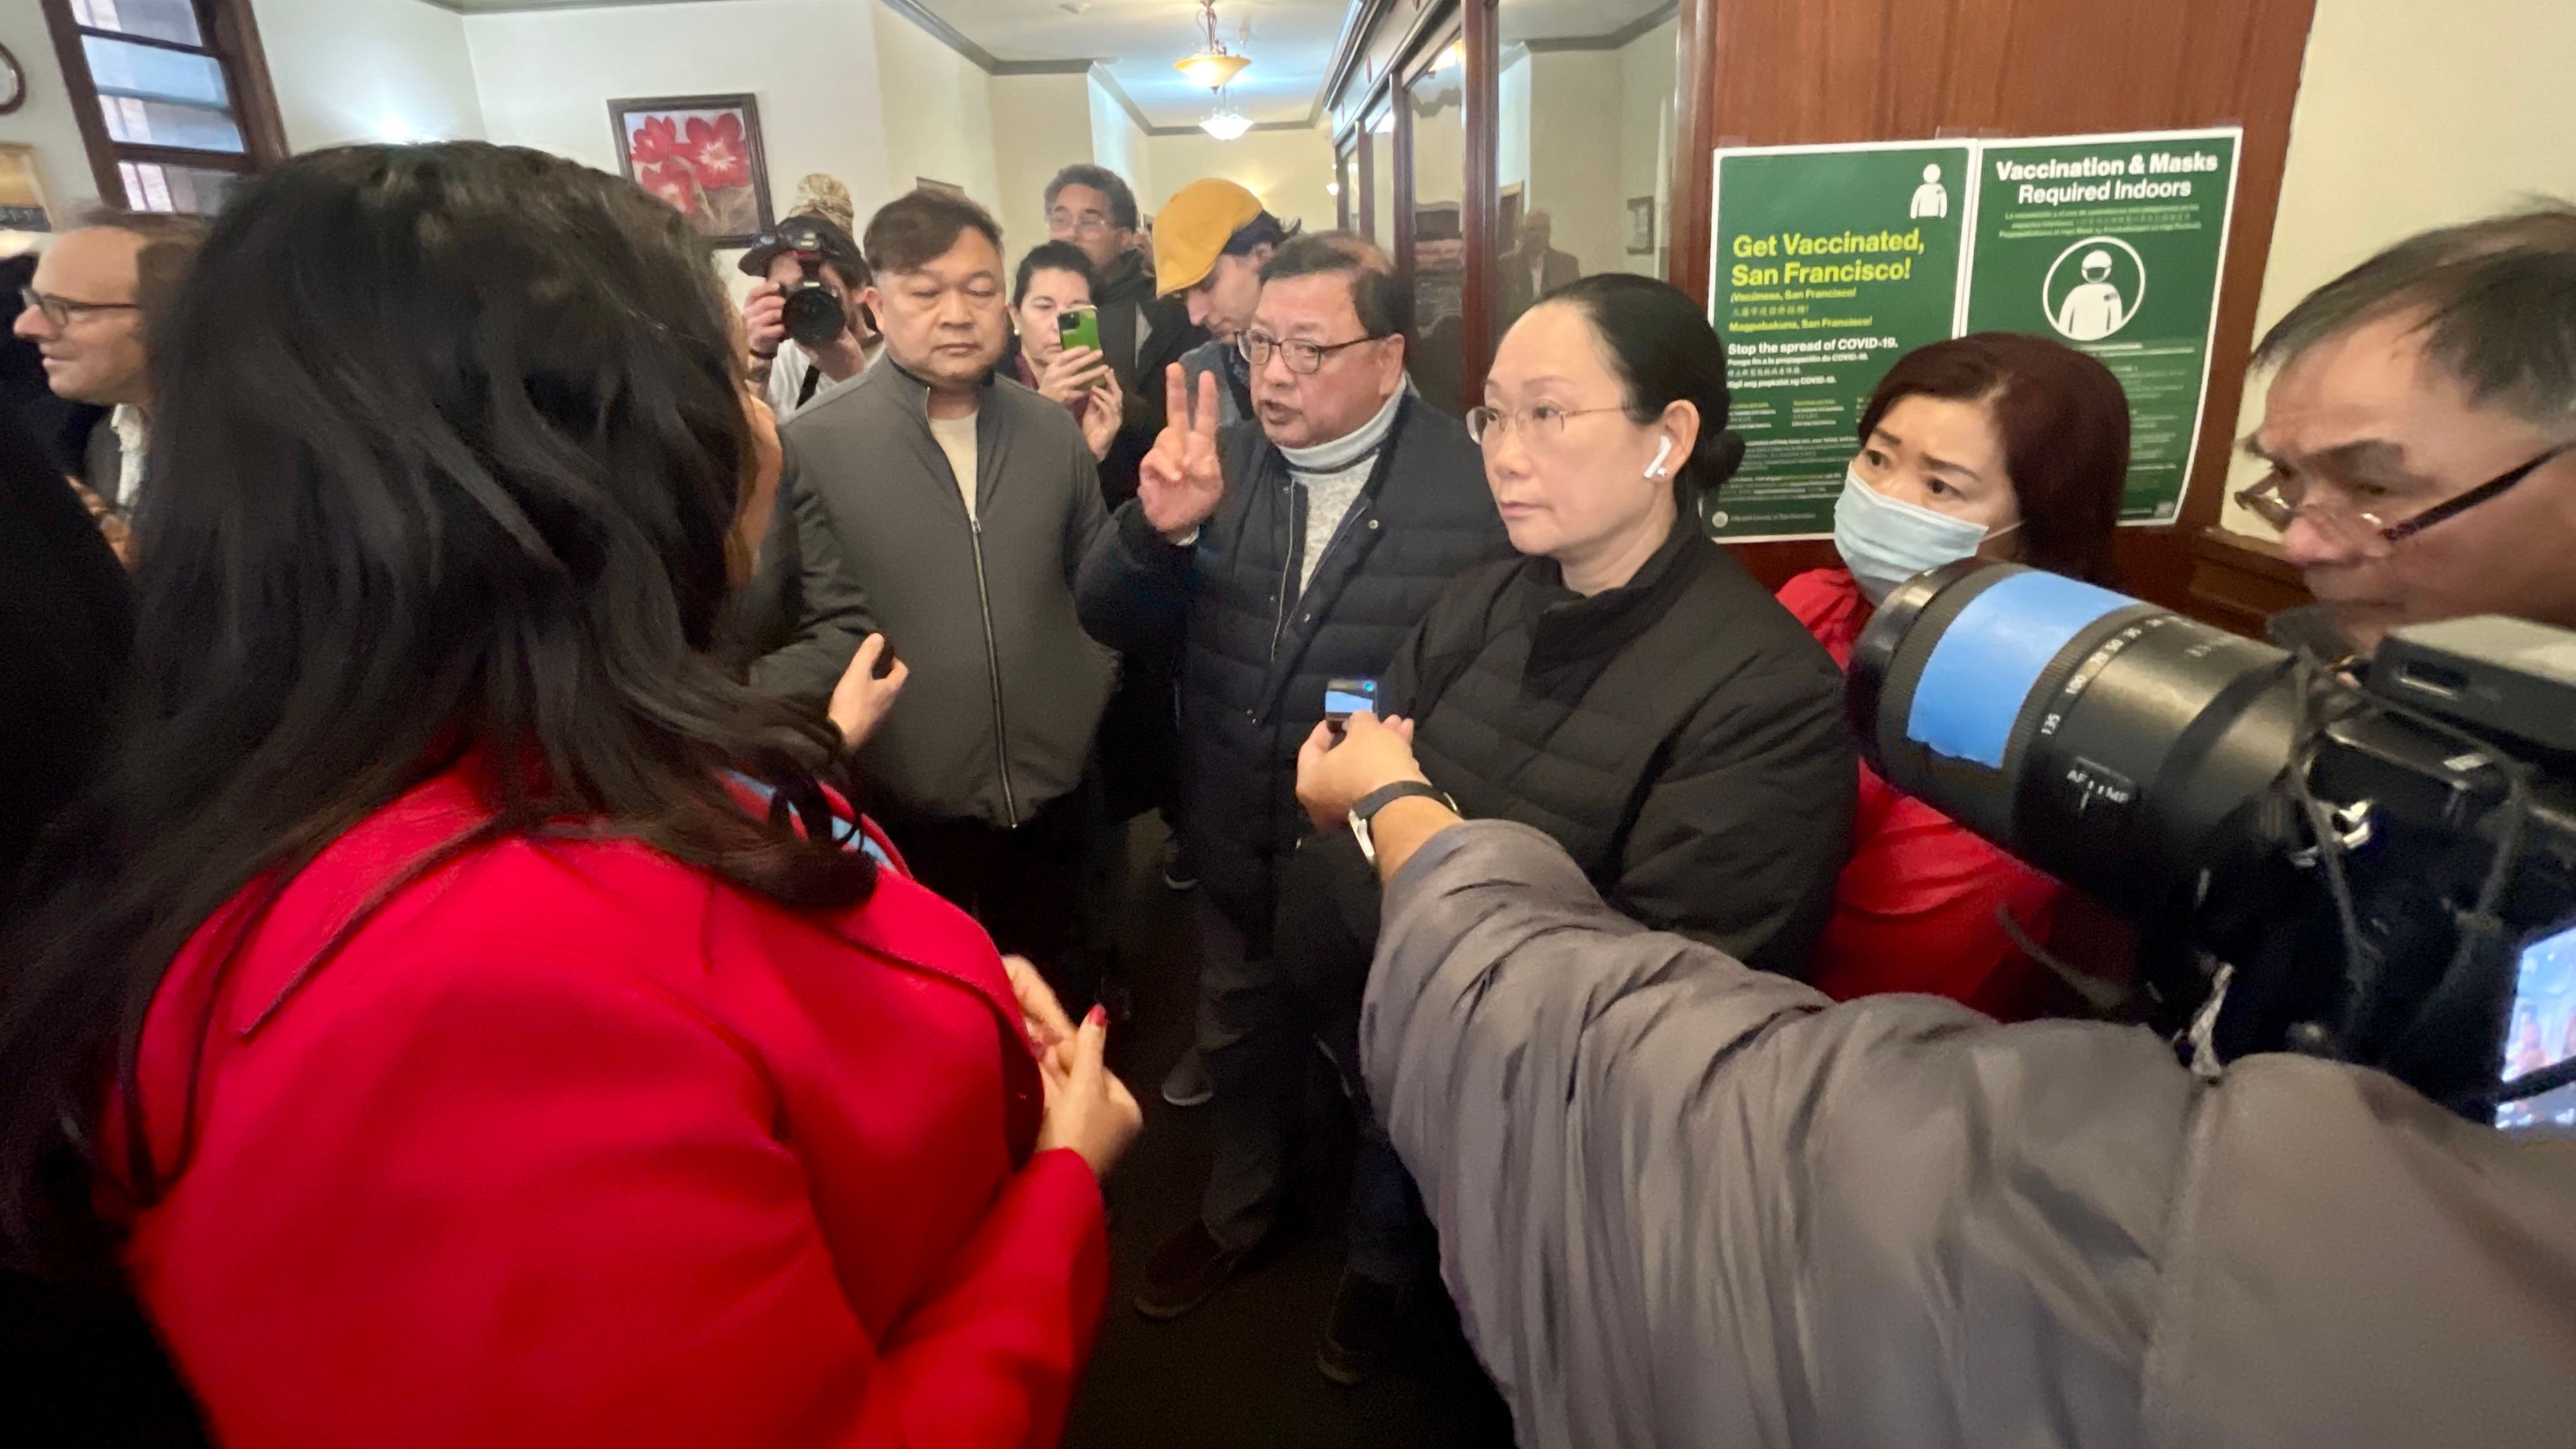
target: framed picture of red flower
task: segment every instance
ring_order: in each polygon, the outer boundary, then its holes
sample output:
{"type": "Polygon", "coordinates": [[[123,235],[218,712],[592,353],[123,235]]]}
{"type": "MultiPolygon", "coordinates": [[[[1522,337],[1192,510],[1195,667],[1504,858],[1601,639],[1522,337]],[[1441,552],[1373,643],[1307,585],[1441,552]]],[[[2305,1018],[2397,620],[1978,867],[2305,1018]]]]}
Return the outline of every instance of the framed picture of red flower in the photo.
{"type": "Polygon", "coordinates": [[[750,246],[774,224],[756,98],[749,94],[613,100],[608,104],[624,175],[677,209],[715,246],[750,246]]]}

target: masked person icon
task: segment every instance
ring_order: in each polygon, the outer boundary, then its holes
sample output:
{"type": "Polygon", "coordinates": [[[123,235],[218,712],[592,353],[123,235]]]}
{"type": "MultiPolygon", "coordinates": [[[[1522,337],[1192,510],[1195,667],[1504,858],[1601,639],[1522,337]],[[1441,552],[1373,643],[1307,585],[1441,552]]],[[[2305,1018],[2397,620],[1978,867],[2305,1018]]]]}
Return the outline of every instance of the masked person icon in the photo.
{"type": "Polygon", "coordinates": [[[2127,299],[2111,280],[2114,264],[2110,252],[2098,248],[2086,253],[2080,264],[2083,281],[2068,292],[2051,321],[2059,332],[2077,342],[2097,341],[2113,335],[2125,325],[2129,316],[2127,299]]]}

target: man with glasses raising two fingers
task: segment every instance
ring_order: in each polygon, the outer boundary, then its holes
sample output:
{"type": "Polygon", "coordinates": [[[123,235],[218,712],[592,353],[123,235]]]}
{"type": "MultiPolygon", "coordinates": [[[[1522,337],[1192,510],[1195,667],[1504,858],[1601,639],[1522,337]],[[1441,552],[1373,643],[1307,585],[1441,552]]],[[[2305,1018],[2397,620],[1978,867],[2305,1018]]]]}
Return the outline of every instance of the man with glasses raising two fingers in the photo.
{"type": "Polygon", "coordinates": [[[1378,249],[1344,232],[1289,239],[1262,267],[1258,308],[1236,340],[1250,371],[1254,419],[1220,429],[1217,376],[1201,372],[1192,396],[1176,367],[1166,374],[1167,425],[1141,466],[1139,492],[1095,541],[1081,573],[1078,602],[1086,629],[1121,652],[1182,646],[1182,825],[1202,887],[1196,898],[1202,949],[1197,1045],[1213,1095],[1212,1166],[1200,1216],[1149,1260],[1137,1306],[1156,1319],[1184,1314],[1239,1274],[1273,1228],[1287,1181],[1301,1074],[1313,1059],[1271,948],[1279,876],[1309,825],[1294,796],[1297,751],[1324,716],[1327,683],[1376,678],[1452,576],[1509,550],[1476,447],[1460,422],[1411,398],[1405,376],[1408,292],[1378,249]]]}
{"type": "Polygon", "coordinates": [[[2264,337],[2255,361],[2278,367],[2261,427],[2245,444],[2272,472],[2237,498],[2276,527],[2319,604],[2275,617],[2275,638],[2330,656],[2370,651],[2394,627],[2489,612],[2576,628],[2576,208],[2559,203],[2417,235],[2386,250],[2305,298],[2264,337]]]}

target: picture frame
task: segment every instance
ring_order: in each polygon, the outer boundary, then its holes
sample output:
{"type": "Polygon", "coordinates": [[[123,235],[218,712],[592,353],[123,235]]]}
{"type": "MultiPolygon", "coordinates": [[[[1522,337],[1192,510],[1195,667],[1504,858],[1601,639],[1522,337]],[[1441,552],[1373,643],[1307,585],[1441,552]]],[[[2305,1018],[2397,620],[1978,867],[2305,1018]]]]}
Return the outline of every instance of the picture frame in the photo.
{"type": "Polygon", "coordinates": [[[0,230],[49,233],[55,229],[53,213],[32,144],[0,141],[0,230]]]}
{"type": "Polygon", "coordinates": [[[1630,198],[1626,204],[1629,224],[1626,251],[1628,255],[1651,255],[1657,250],[1655,227],[1656,200],[1653,196],[1630,198]]]}
{"type": "Polygon", "coordinates": [[[696,230],[716,247],[748,247],[773,227],[775,220],[756,96],[747,93],[618,99],[607,102],[622,174],[687,217],[696,230]]]}

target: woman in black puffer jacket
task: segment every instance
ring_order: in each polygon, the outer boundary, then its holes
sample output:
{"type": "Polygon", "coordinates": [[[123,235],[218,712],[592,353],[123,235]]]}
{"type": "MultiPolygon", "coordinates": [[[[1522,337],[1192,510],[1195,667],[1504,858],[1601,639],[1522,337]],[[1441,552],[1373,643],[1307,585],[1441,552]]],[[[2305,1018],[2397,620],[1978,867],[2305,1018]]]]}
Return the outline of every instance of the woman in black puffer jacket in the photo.
{"type": "MultiPolygon", "coordinates": [[[[1385,713],[1410,720],[1421,772],[1469,818],[1517,820],[1555,837],[1613,907],[1649,927],[1689,935],[1757,968],[1798,976],[1831,910],[1835,878],[1846,857],[1857,777],[1837,669],[1799,623],[1698,526],[1698,498],[1731,475],[1743,445],[1729,432],[1722,343],[1683,292],[1644,278],[1604,275],[1566,286],[1518,320],[1502,344],[1469,427],[1481,443],[1488,482],[1519,557],[1467,572],[1450,585],[1396,657],[1378,692],[1385,713]]],[[[1341,819],[1320,819],[1289,871],[1277,934],[1283,967],[1308,990],[1322,1035],[1355,1091],[1358,1000],[1377,933],[1377,886],[1341,819]]],[[[1355,1170],[1352,1273],[1401,1291],[1429,1266],[1393,1208],[1409,1195],[1386,1185],[1402,1169],[1373,1130],[1355,1170]]]]}

